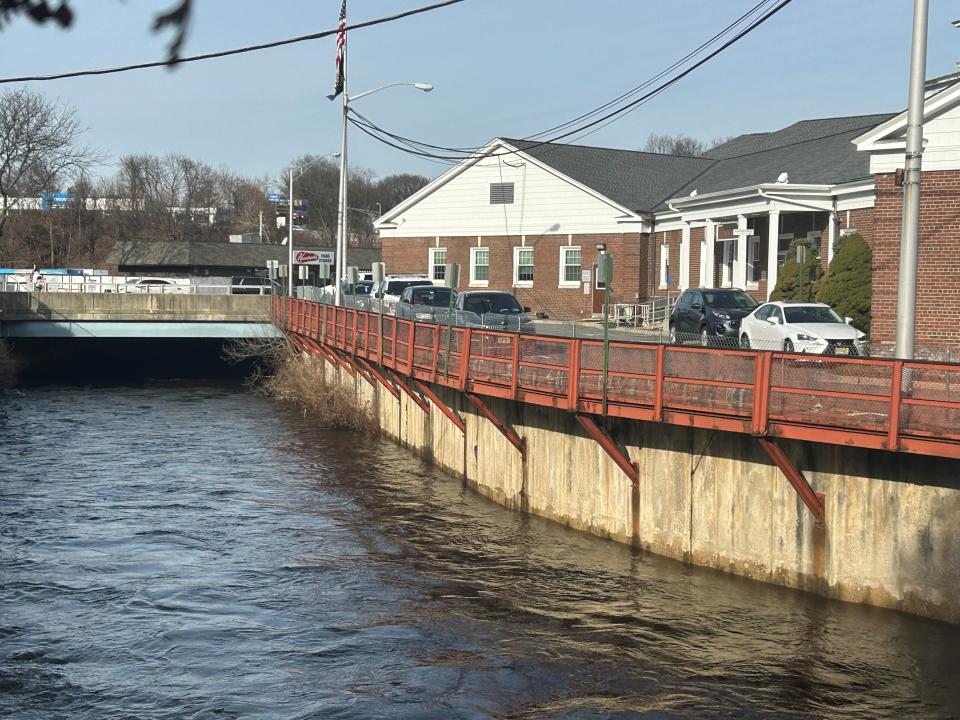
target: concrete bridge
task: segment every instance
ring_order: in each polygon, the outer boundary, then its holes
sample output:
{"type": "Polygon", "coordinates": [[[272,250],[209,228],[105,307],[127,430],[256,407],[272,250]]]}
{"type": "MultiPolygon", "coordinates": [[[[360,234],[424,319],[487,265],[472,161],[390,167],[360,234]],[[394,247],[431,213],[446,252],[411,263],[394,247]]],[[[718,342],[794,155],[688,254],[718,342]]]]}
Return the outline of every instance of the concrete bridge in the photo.
{"type": "Polygon", "coordinates": [[[889,607],[960,624],[960,364],[861,358],[837,358],[777,352],[611,342],[607,353],[602,342],[454,327],[448,339],[446,327],[276,297],[275,321],[316,367],[318,381],[350,389],[384,435],[413,450],[502,504],[679,560],[841,599],[889,607]]]}
{"type": "Polygon", "coordinates": [[[208,294],[180,294],[8,292],[0,294],[0,337],[21,338],[146,338],[225,339],[251,337],[275,337],[280,335],[270,321],[270,297],[257,295],[208,294]]]}

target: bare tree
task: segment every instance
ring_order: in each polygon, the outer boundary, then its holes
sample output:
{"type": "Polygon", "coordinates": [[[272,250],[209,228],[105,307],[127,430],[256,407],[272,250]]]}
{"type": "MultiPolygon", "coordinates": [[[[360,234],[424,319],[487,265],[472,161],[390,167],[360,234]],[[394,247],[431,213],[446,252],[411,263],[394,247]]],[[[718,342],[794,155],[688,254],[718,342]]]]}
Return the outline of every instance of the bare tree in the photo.
{"type": "Polygon", "coordinates": [[[73,109],[49,100],[43,96],[27,90],[15,90],[0,95],[0,256],[6,248],[4,233],[12,209],[16,208],[21,198],[34,197],[43,192],[54,190],[61,183],[81,174],[98,160],[97,154],[88,147],[79,143],[83,130],[73,109]]]}
{"type": "Polygon", "coordinates": [[[650,153],[687,156],[701,156],[708,148],[705,143],[693,137],[681,134],[674,135],[651,133],[644,146],[643,150],[650,153]]]}

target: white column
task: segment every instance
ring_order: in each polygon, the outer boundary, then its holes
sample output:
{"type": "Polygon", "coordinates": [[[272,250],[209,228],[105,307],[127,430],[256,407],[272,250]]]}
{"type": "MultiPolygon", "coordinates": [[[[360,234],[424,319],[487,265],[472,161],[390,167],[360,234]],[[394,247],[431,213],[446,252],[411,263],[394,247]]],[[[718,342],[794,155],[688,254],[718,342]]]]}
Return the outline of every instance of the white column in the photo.
{"type": "MultiPolygon", "coordinates": [[[[736,253],[733,277],[733,286],[742,289],[746,289],[747,249],[748,241],[746,235],[738,233],[735,238],[736,246],[736,253]]],[[[738,231],[742,231],[747,229],[747,218],[741,214],[738,218],[738,231]]]]}
{"type": "Polygon", "coordinates": [[[682,291],[689,287],[690,267],[690,224],[684,221],[681,231],[681,241],[680,248],[678,288],[682,291]]]}
{"type": "Polygon", "coordinates": [[[715,255],[716,233],[716,226],[715,222],[707,219],[704,230],[704,238],[705,250],[701,262],[703,267],[704,273],[701,285],[704,287],[713,287],[715,274],[715,255]]]}
{"type": "Polygon", "coordinates": [[[699,273],[698,284],[699,287],[704,287],[706,284],[706,256],[707,250],[706,233],[706,229],[704,229],[704,235],[700,242],[699,265],[698,271],[699,273]]]}
{"type": "Polygon", "coordinates": [[[767,252],[767,294],[768,300],[777,282],[778,270],[779,237],[780,223],[780,213],[779,209],[774,209],[769,211],[769,220],[767,252]]]}
{"type": "Polygon", "coordinates": [[[831,211],[828,218],[828,264],[832,261],[835,250],[835,245],[837,221],[837,217],[835,212],[831,211]]]}

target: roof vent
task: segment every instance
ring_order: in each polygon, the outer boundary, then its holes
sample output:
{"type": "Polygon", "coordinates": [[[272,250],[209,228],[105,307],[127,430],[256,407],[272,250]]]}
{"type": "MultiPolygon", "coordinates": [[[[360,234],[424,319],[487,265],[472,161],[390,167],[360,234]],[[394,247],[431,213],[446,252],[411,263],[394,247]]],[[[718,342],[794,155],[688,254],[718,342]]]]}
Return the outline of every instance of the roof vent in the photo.
{"type": "Polygon", "coordinates": [[[698,194],[698,190],[696,189],[694,189],[690,192],[689,197],[696,197],[698,194]]]}
{"type": "Polygon", "coordinates": [[[789,182],[789,174],[786,172],[782,172],[777,178],[777,183],[784,184],[789,182]]]}

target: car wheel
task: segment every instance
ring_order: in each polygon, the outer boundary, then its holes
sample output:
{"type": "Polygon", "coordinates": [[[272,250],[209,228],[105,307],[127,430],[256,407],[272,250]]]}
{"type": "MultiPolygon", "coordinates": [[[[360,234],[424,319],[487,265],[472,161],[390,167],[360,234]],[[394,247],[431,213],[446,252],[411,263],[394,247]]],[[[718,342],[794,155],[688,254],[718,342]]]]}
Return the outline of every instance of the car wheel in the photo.
{"type": "Polygon", "coordinates": [[[709,346],[710,342],[710,338],[708,329],[706,326],[702,326],[700,332],[700,342],[701,346],[705,347],[709,346]]]}
{"type": "Polygon", "coordinates": [[[791,353],[795,351],[794,345],[790,339],[785,339],[783,345],[783,351],[786,352],[791,353]]]}
{"type": "Polygon", "coordinates": [[[744,349],[751,349],[751,344],[748,336],[745,333],[741,335],[740,342],[740,347],[744,349]]]}

